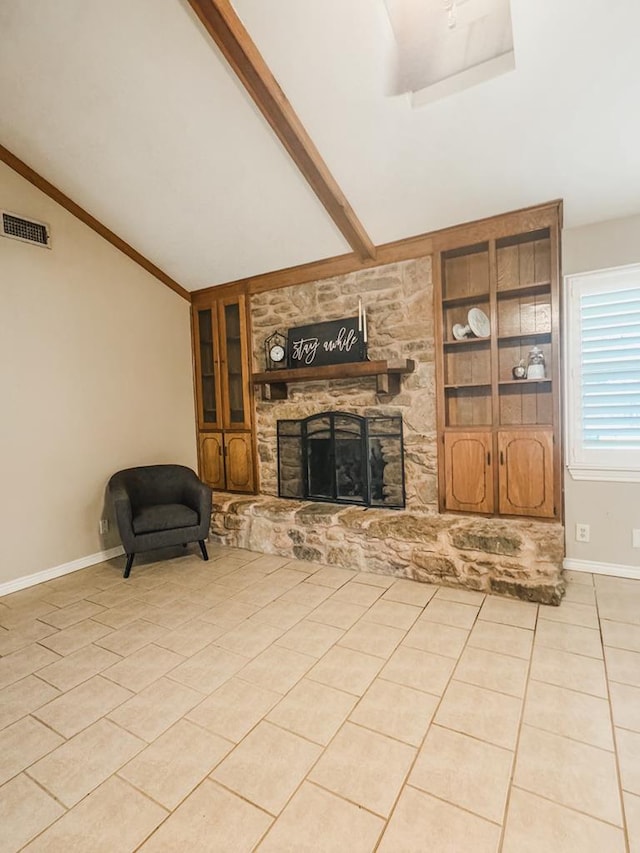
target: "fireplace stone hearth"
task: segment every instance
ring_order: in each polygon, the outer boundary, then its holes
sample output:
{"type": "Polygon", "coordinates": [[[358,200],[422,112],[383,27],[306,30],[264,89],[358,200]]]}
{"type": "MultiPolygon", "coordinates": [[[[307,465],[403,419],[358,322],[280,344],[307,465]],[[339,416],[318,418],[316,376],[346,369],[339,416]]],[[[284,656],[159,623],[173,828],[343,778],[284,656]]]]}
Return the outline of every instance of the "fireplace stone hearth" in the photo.
{"type": "Polygon", "coordinates": [[[281,499],[268,496],[240,497],[229,494],[215,494],[210,538],[216,543],[366,572],[388,575],[484,592],[492,592],[546,604],[559,604],[564,592],[562,573],[564,533],[560,525],[528,520],[469,517],[431,512],[398,511],[281,499]]]}

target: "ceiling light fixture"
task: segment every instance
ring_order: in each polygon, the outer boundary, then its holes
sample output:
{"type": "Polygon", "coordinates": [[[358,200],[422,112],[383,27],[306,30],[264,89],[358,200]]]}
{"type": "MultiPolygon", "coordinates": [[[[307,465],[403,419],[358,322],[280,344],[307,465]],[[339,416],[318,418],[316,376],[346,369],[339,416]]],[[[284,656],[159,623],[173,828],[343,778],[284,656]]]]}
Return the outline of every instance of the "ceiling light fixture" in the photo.
{"type": "Polygon", "coordinates": [[[413,107],[420,106],[456,93],[494,78],[515,68],[515,60],[510,8],[510,0],[384,0],[389,16],[397,47],[394,88],[394,94],[410,93],[413,107]]]}

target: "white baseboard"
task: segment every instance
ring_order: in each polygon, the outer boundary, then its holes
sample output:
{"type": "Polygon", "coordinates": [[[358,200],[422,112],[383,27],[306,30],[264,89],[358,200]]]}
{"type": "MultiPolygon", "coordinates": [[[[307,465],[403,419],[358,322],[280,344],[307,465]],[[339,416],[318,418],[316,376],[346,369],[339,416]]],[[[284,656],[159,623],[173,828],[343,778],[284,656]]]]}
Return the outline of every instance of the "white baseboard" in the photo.
{"type": "Polygon", "coordinates": [[[636,579],[640,580],[640,567],[636,567],[628,565],[608,563],[575,559],[569,558],[565,558],[563,562],[563,568],[568,570],[592,573],[617,577],[636,579]]]}
{"type": "Polygon", "coordinates": [[[59,577],[124,554],[123,546],[118,546],[105,551],[100,551],[54,567],[0,584],[0,597],[40,583],[59,577]]]}

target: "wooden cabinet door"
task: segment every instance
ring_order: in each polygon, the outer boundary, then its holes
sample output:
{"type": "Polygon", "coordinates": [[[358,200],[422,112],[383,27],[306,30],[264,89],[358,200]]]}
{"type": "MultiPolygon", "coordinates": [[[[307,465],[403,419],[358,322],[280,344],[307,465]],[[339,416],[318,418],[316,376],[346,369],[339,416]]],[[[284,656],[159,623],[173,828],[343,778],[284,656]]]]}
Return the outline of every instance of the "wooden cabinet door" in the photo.
{"type": "Polygon", "coordinates": [[[445,509],[450,510],[484,513],[492,513],[494,509],[494,501],[492,457],[492,434],[488,432],[456,432],[444,433],[445,509]]]}
{"type": "Polygon", "coordinates": [[[504,514],[541,517],[554,517],[553,437],[552,430],[501,430],[498,434],[499,476],[499,513],[504,514]]]}
{"type": "Polygon", "coordinates": [[[225,443],[226,487],[228,491],[249,492],[254,492],[254,479],[252,445],[252,433],[225,433],[224,439],[225,443]]]}
{"type": "Polygon", "coordinates": [[[212,433],[200,433],[199,438],[200,472],[201,479],[214,489],[224,490],[225,486],[225,475],[223,449],[223,438],[222,433],[210,432],[212,433]]]}

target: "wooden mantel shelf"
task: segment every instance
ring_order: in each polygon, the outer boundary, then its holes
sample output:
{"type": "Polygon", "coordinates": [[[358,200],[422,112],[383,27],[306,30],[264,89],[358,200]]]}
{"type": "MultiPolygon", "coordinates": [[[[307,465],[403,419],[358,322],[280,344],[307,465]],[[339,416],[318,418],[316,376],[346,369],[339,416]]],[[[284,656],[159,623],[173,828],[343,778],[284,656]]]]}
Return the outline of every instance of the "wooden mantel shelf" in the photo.
{"type": "Polygon", "coordinates": [[[391,396],[399,393],[401,376],[414,371],[415,361],[408,359],[390,360],[368,361],[300,368],[273,370],[252,374],[252,382],[257,385],[261,385],[263,389],[263,400],[280,400],[287,399],[287,387],[290,383],[375,376],[377,381],[377,394],[391,396]]]}

